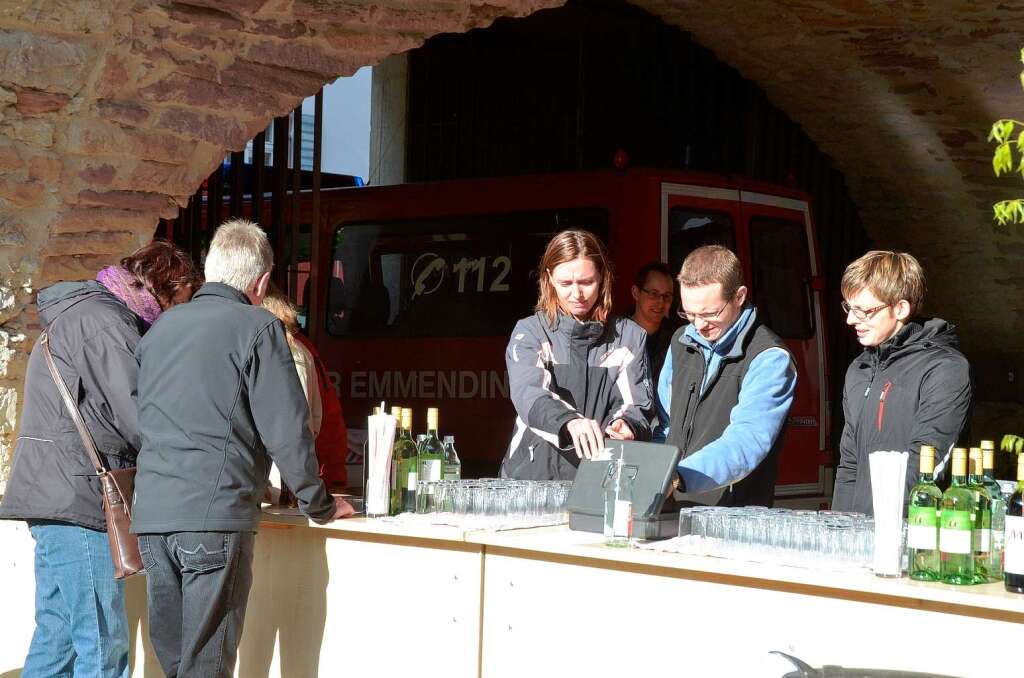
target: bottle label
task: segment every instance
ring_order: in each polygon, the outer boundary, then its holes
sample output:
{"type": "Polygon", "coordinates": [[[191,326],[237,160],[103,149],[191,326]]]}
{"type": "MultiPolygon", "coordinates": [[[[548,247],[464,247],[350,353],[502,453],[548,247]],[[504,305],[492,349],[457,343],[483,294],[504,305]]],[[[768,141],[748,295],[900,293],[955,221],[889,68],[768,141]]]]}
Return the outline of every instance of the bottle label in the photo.
{"type": "Polygon", "coordinates": [[[909,506],[907,544],[909,548],[925,550],[933,550],[937,548],[938,536],[938,514],[934,507],[922,506],[909,506]]]}
{"type": "Polygon", "coordinates": [[[939,543],[941,552],[955,554],[972,554],[972,540],[974,529],[972,514],[968,511],[949,510],[943,509],[941,516],[939,543]]]}
{"type": "Polygon", "coordinates": [[[460,466],[456,465],[446,465],[444,471],[444,480],[459,480],[461,477],[461,470],[460,466]]]}
{"type": "Polygon", "coordinates": [[[405,489],[409,491],[415,492],[417,488],[417,480],[418,476],[416,471],[409,471],[406,476],[407,482],[405,489]]]}
{"type": "Polygon", "coordinates": [[[1020,575],[1024,575],[1024,517],[1007,515],[1005,519],[1004,542],[1004,572],[1020,575]]]}
{"type": "Polygon", "coordinates": [[[440,459],[425,459],[420,462],[421,480],[428,482],[435,482],[441,480],[442,474],[442,464],[440,459]]]}
{"type": "Polygon", "coordinates": [[[991,530],[984,528],[974,529],[974,542],[975,550],[981,552],[989,552],[991,547],[990,544],[990,536],[991,530]]]}
{"type": "Polygon", "coordinates": [[[631,508],[631,501],[615,500],[613,524],[613,532],[614,536],[619,536],[626,537],[630,536],[631,508]]]}

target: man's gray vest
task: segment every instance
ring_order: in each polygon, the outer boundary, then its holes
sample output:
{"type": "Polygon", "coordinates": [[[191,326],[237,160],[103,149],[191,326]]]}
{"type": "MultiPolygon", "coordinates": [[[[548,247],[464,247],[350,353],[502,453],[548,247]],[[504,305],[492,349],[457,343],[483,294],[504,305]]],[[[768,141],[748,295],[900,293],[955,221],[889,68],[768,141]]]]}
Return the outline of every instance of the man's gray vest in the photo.
{"type": "MultiPolygon", "coordinates": [[[[713,375],[702,397],[700,393],[706,369],[706,363],[700,347],[684,334],[686,326],[681,327],[673,336],[671,344],[673,375],[669,433],[666,442],[679,447],[683,459],[720,437],[730,422],[731,411],[738,401],[743,379],[752,360],[766,349],[779,348],[788,351],[781,339],[755,318],[736,338],[732,351],[721,359],[717,375],[713,375]]],[[[784,425],[776,437],[768,454],[749,475],[729,487],[703,493],[685,493],[683,499],[701,504],[725,506],[773,505],[779,453],[782,446],[784,425]]]]}

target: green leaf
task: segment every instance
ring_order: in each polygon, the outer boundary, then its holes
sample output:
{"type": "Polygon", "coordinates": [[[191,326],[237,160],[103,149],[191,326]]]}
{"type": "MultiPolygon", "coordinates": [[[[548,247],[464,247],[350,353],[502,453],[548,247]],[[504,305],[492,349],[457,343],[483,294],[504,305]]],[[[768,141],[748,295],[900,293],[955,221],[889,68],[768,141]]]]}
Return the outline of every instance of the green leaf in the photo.
{"type": "Polygon", "coordinates": [[[1013,167],[1013,157],[1009,142],[1004,142],[999,144],[995,150],[993,156],[993,166],[994,172],[997,177],[1006,172],[1012,171],[1013,167]]]}
{"type": "Polygon", "coordinates": [[[1001,129],[1001,125],[999,121],[993,123],[987,138],[987,142],[999,142],[998,137],[999,133],[1001,129]]]}
{"type": "Polygon", "coordinates": [[[1018,152],[1024,152],[1024,129],[1018,135],[1016,144],[1018,152]]]}

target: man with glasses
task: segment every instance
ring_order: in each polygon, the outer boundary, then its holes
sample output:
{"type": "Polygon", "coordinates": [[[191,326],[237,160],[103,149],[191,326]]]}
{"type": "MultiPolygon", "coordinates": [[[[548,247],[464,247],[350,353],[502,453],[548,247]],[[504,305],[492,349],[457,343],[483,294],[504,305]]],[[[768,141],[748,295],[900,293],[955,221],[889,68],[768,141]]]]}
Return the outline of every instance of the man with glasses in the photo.
{"type": "Polygon", "coordinates": [[[733,252],[722,246],[712,245],[695,249],[684,261],[678,276],[681,304],[680,315],[690,322],[674,334],[657,383],[661,439],[680,448],[682,455],[677,474],[684,500],[707,505],[733,506],[774,504],[774,486],[784,423],[793,400],[797,372],[792,357],[781,340],[758,320],[756,308],[748,302],[740,262],[733,252]]]}
{"type": "Polygon", "coordinates": [[[875,450],[901,450],[909,452],[907,468],[907,496],[918,474],[920,445],[932,445],[940,452],[935,467],[936,478],[945,470],[949,452],[958,439],[968,417],[972,398],[969,364],[958,348],[956,327],[939,318],[915,318],[924,300],[926,285],[922,267],[911,254],[872,250],[849,265],[841,281],[842,309],[864,350],[847,369],[843,398],[844,422],[832,509],[873,513],[868,455],[875,450]]]}
{"type": "Polygon", "coordinates": [[[668,321],[666,315],[671,307],[674,295],[672,273],[668,266],[661,262],[651,262],[638,269],[631,291],[635,304],[631,318],[647,332],[646,348],[649,371],[652,380],[656,380],[661,368],[672,336],[678,324],[668,321]]]}

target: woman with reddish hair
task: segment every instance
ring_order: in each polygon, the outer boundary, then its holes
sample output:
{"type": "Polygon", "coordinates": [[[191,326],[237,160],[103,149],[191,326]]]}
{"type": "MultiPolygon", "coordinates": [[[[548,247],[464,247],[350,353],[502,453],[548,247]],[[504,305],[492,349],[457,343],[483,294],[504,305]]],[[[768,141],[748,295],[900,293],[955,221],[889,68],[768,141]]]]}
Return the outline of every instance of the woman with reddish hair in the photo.
{"type": "MultiPolygon", "coordinates": [[[[119,678],[128,676],[129,635],[124,602],[124,582],[115,581],[99,484],[94,467],[46,365],[40,345],[30,354],[24,388],[24,401],[12,472],[0,510],[0,519],[26,520],[35,542],[35,630],[22,673],[26,676],[74,675],[119,678]]],[[[154,241],[97,274],[95,281],[61,282],[40,291],[36,302],[52,355],[108,468],[132,467],[141,444],[136,399],[138,367],[134,352],[142,334],[171,306],[188,300],[203,280],[189,256],[165,241],[154,241]]]]}
{"type": "Polygon", "coordinates": [[[645,351],[646,333],[632,320],[611,315],[613,275],[605,248],[592,233],[574,229],[557,234],[549,243],[537,270],[539,291],[535,313],[517,323],[506,351],[511,398],[518,414],[512,439],[502,465],[502,477],[525,479],[572,479],[581,458],[592,458],[604,448],[605,437],[623,440],[648,440],[651,436],[653,401],[645,351]]]}

